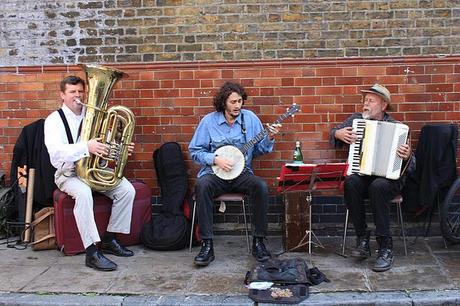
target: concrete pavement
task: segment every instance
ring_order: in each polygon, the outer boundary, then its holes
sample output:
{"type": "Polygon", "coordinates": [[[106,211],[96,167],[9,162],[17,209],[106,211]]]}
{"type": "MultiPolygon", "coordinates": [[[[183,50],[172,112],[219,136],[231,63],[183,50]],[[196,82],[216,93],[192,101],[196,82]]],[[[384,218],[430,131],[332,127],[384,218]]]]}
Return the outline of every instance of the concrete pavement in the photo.
{"type": "MultiPolygon", "coordinates": [[[[30,249],[16,250],[0,244],[0,305],[251,305],[255,304],[247,297],[248,290],[243,283],[246,272],[255,264],[255,260],[247,253],[245,236],[217,236],[215,240],[216,260],[206,268],[195,268],[192,262],[200,247],[195,247],[191,253],[187,250],[168,252],[151,251],[140,246],[132,247],[136,255],[129,258],[119,258],[109,255],[120,266],[116,272],[99,272],[86,267],[84,263],[84,255],[64,256],[60,251],[52,250],[35,252],[30,249]]],[[[310,297],[301,304],[308,305],[460,305],[460,245],[445,247],[442,239],[438,237],[424,239],[420,237],[415,245],[413,236],[408,239],[408,256],[404,256],[402,241],[396,238],[394,242],[396,258],[394,267],[387,272],[377,273],[370,270],[374,258],[360,262],[337,255],[333,251],[340,252],[340,238],[321,237],[321,241],[328,249],[315,248],[312,257],[305,253],[285,253],[280,258],[302,257],[321,270],[332,282],[310,287],[310,297]]],[[[269,237],[268,244],[273,253],[282,251],[281,237],[269,237]]],[[[354,246],[354,239],[350,238],[346,246],[354,246]]],[[[372,240],[372,247],[376,250],[376,243],[372,240]]]]}

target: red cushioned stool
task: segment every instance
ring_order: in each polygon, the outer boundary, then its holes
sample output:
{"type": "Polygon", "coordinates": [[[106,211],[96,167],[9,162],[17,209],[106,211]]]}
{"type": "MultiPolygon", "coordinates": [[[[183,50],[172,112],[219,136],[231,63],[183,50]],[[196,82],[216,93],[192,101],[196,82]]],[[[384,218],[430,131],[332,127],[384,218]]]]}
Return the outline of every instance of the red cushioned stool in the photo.
{"type": "MultiPolygon", "coordinates": [[[[74,255],[85,251],[82,241],[79,234],[73,212],[75,201],[68,195],[56,188],[53,195],[55,214],[55,224],[56,242],[58,249],[62,251],[66,255],[74,255]]],[[[146,184],[140,181],[133,181],[132,183],[136,191],[133,207],[130,234],[117,234],[118,240],[125,246],[135,245],[140,243],[140,233],[143,225],[150,220],[152,215],[151,196],[151,190],[146,184]]],[[[106,230],[111,213],[112,201],[107,197],[101,194],[96,193],[93,195],[94,203],[93,209],[94,211],[95,219],[99,234],[102,237],[106,230]]]]}

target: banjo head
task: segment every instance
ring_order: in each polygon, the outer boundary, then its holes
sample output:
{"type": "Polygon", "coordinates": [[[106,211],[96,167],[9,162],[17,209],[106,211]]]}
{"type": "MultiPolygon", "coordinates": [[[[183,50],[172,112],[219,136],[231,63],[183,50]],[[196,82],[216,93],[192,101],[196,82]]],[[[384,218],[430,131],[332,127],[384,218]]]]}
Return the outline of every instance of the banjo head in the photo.
{"type": "Polygon", "coordinates": [[[239,176],[243,172],[245,165],[245,158],[242,152],[235,146],[227,145],[228,146],[223,146],[217,149],[215,153],[219,156],[222,156],[232,161],[233,166],[231,171],[225,171],[214,165],[212,168],[215,174],[220,178],[226,180],[231,180],[239,176]]]}

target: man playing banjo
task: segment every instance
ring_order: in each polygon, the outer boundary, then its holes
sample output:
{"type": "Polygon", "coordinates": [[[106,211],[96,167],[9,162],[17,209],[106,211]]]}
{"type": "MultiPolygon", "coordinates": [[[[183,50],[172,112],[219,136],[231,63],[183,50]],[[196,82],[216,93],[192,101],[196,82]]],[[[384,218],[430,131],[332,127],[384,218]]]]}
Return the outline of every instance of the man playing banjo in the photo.
{"type": "Polygon", "coordinates": [[[233,158],[227,154],[219,155],[215,151],[222,146],[241,148],[251,139],[265,130],[258,117],[252,111],[241,108],[248,97],[243,87],[238,83],[227,82],[219,90],[214,98],[213,104],[216,110],[206,115],[200,122],[189,145],[189,150],[192,160],[201,166],[195,188],[195,193],[202,245],[200,252],[194,259],[194,264],[198,266],[206,266],[214,260],[213,239],[213,199],[225,193],[242,193],[249,196],[252,207],[254,227],[252,250],[253,256],[259,261],[268,260],[271,256],[264,243],[264,239],[267,233],[268,187],[264,180],[254,175],[252,168],[252,158],[272,151],[274,144],[274,136],[279,132],[280,124],[267,125],[265,136],[245,152],[245,158],[233,158]],[[242,168],[241,174],[233,175],[232,170],[242,168]],[[243,167],[237,163],[243,163],[243,167]]]}

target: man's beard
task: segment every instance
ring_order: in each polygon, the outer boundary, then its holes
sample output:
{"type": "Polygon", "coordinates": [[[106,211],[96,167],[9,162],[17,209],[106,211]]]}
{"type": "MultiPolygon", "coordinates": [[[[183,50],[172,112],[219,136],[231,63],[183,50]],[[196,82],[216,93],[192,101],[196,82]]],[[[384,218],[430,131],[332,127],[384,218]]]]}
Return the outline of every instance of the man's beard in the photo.
{"type": "Polygon", "coordinates": [[[231,111],[230,116],[234,119],[236,119],[239,115],[240,111],[238,109],[238,113],[236,115],[232,112],[231,111]]]}
{"type": "Polygon", "coordinates": [[[363,119],[369,119],[370,117],[370,113],[366,111],[367,112],[363,112],[362,115],[363,119]]]}

